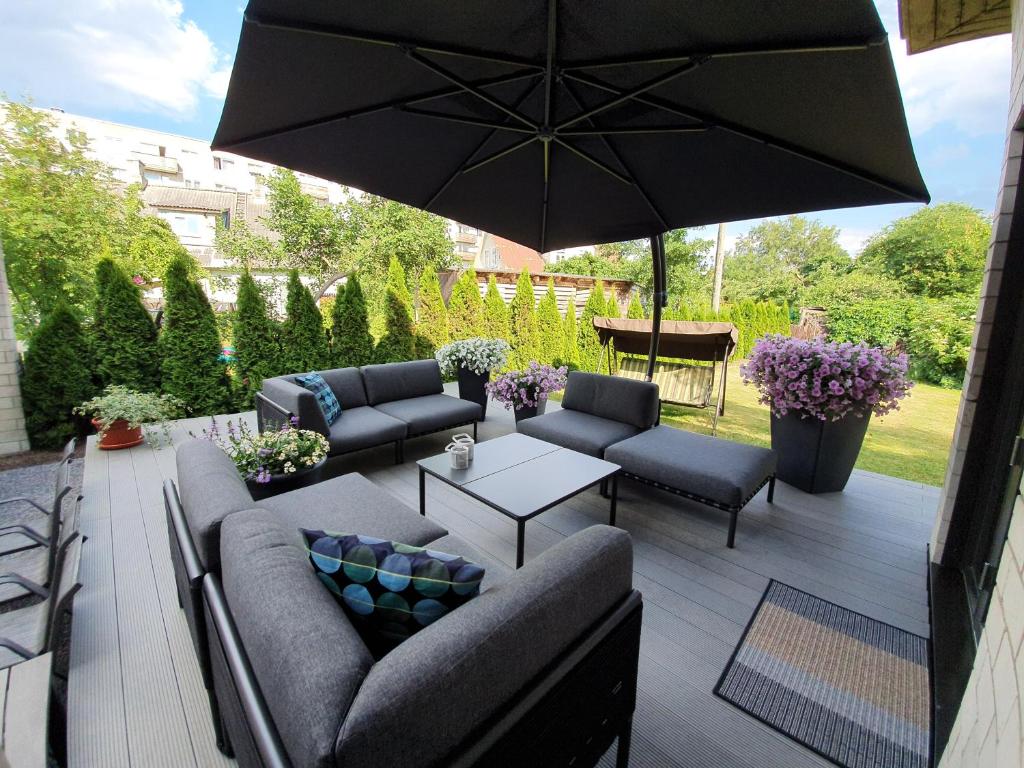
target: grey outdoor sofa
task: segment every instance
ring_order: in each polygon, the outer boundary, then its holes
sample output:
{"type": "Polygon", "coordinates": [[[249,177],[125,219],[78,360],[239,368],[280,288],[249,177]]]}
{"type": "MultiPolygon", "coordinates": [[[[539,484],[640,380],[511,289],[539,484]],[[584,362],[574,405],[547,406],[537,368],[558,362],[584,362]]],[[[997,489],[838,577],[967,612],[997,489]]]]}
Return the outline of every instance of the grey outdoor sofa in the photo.
{"type": "Polygon", "coordinates": [[[209,695],[220,747],[244,766],[538,765],[557,764],[594,765],[618,736],[620,766],[626,765],[635,698],[642,602],[632,585],[632,549],[627,533],[599,525],[570,537],[515,572],[409,508],[386,491],[355,472],[254,503],[230,459],[212,443],[196,440],[177,447],[179,495],[172,480],[164,487],[175,577],[209,695]],[[310,565],[299,535],[299,527],[367,534],[462,555],[486,567],[482,594],[381,657],[375,659],[310,565]]]}
{"type": "Polygon", "coordinates": [[[297,416],[300,428],[315,430],[326,436],[330,443],[330,455],[338,455],[394,442],[396,463],[404,460],[404,443],[406,439],[461,426],[472,425],[474,438],[482,410],[478,404],[444,394],[442,376],[436,359],[318,371],[338,398],[343,414],[334,424],[328,425],[313,393],[294,382],[298,373],[264,380],[261,392],[257,394],[257,415],[261,431],[269,424],[282,422],[297,416]]]}

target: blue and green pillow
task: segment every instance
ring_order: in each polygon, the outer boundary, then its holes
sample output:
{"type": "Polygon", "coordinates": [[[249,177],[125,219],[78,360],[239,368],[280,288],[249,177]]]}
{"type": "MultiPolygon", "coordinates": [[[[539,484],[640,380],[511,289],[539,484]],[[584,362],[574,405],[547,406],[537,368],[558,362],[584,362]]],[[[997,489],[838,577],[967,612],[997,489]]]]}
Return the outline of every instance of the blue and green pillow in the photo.
{"type": "Polygon", "coordinates": [[[459,556],[362,535],[300,529],[312,564],[319,578],[337,598],[371,650],[378,654],[385,652],[479,594],[485,572],[484,568],[459,556]]]}
{"type": "Polygon", "coordinates": [[[341,405],[333,391],[320,374],[316,372],[297,376],[294,380],[300,385],[314,394],[328,426],[334,424],[342,414],[341,405]]]}

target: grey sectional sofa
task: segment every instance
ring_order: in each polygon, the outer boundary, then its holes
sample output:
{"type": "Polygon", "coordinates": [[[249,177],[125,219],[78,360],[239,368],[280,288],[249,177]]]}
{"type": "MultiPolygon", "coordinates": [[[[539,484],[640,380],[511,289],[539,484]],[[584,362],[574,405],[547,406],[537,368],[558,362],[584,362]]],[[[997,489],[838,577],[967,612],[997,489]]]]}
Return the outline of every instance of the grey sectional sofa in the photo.
{"type": "Polygon", "coordinates": [[[297,417],[301,428],[314,430],[326,436],[330,443],[330,455],[338,455],[394,442],[396,462],[401,464],[405,439],[443,430],[472,424],[475,438],[477,422],[481,419],[481,407],[477,404],[444,394],[442,376],[436,359],[318,371],[338,398],[343,414],[333,425],[328,425],[313,393],[295,382],[296,373],[264,380],[261,391],[257,396],[257,415],[261,431],[267,424],[284,421],[293,416],[297,417]]]}
{"type": "Polygon", "coordinates": [[[626,532],[598,525],[569,537],[516,572],[495,561],[358,474],[349,474],[255,503],[228,457],[213,444],[196,440],[177,447],[178,493],[172,480],[164,486],[172,556],[178,590],[210,695],[219,744],[243,766],[449,766],[594,765],[618,736],[620,767],[628,763],[631,718],[635,703],[642,599],[632,587],[632,547],[626,532]],[[368,534],[463,555],[487,568],[482,594],[381,657],[375,659],[333,597],[315,575],[300,541],[299,527],[368,534]]]}

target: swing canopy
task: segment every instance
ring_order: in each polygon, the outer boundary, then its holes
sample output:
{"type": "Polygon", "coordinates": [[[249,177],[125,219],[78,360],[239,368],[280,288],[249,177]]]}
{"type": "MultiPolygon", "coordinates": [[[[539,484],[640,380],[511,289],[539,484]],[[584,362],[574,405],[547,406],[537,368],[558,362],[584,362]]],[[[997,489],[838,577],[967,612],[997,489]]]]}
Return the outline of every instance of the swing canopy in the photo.
{"type": "MultiPolygon", "coordinates": [[[[738,339],[737,329],[732,323],[720,322],[677,321],[662,321],[658,356],[663,357],[712,362],[722,362],[736,347],[738,339]]],[[[653,324],[651,320],[594,317],[593,323],[603,346],[613,340],[617,352],[646,356],[649,350],[653,324]]]]}

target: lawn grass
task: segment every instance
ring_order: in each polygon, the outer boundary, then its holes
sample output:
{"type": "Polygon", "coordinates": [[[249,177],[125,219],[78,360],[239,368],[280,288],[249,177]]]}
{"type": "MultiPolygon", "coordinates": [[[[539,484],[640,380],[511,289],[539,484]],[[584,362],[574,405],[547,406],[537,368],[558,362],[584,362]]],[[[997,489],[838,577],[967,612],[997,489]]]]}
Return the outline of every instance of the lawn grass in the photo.
{"type": "MultiPolygon", "coordinates": [[[[918,383],[901,405],[899,410],[883,418],[873,417],[856,466],[861,469],[932,485],[942,485],[960,395],[959,391],[918,383]]],[[[718,436],[742,442],[766,446],[770,444],[769,408],[758,403],[756,389],[742,383],[737,365],[732,365],[729,370],[725,415],[719,419],[718,436]]],[[[693,431],[711,434],[711,411],[675,406],[665,404],[662,411],[662,422],[693,431]]]]}

